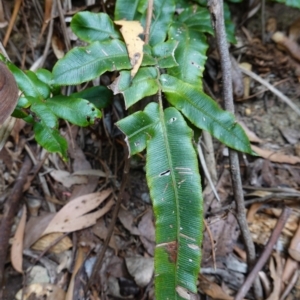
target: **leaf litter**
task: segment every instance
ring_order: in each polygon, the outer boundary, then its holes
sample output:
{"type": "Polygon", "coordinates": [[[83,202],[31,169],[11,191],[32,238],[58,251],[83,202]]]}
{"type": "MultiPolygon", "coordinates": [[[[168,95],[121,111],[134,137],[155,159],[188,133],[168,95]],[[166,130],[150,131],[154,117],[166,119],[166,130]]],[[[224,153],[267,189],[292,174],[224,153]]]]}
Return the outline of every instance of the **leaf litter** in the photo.
{"type": "MultiPolygon", "coordinates": [[[[28,207],[28,218],[24,217],[24,209],[20,206],[12,232],[13,241],[10,261],[6,267],[8,299],[21,298],[12,282],[12,273],[22,287],[22,278],[16,271],[32,278],[24,289],[23,299],[29,299],[34,294],[51,299],[70,299],[81,294],[94,262],[106,238],[117,193],[121,183],[122,157],[122,138],[101,125],[83,129],[62,124],[61,129],[68,142],[70,160],[64,163],[57,155],[51,155],[39,166],[44,156],[41,150],[31,140],[31,127],[17,121],[10,139],[0,153],[0,208],[2,213],[5,200],[10,192],[26,153],[36,160],[37,170],[33,169],[24,194],[24,199],[28,207]]],[[[266,299],[276,299],[285,294],[291,299],[300,299],[297,284],[299,269],[299,209],[295,195],[300,185],[300,171],[299,166],[300,148],[299,133],[300,127],[298,115],[265,89],[248,77],[242,77],[236,70],[236,99],[246,98],[237,104],[237,113],[256,151],[262,158],[245,157],[241,165],[248,215],[248,224],[259,256],[275,226],[281,211],[280,203],[293,207],[293,212],[279,238],[276,251],[260,272],[260,277],[264,284],[266,299]],[[249,202],[261,200],[260,205],[249,202]],[[242,94],[242,83],[247,91],[242,94]],[[249,185],[254,189],[247,189],[249,185]]],[[[130,174],[131,180],[125,192],[121,210],[99,273],[97,286],[89,291],[95,295],[102,293],[121,298],[130,297],[136,299],[153,299],[153,261],[155,232],[151,207],[145,196],[148,192],[143,176],[144,157],[140,156],[137,164],[132,163],[130,174]]],[[[199,277],[199,290],[213,299],[231,299],[244,280],[247,270],[244,248],[232,209],[232,193],[228,169],[228,158],[222,154],[222,147],[215,143],[218,179],[217,187],[222,203],[212,202],[206,210],[206,219],[213,239],[205,231],[203,249],[202,273],[199,277]],[[215,262],[212,254],[214,250],[215,262]]],[[[296,43],[299,37],[299,23],[287,7],[275,3],[272,7],[267,6],[267,17],[281,13],[286,23],[276,25],[276,19],[269,22],[269,34],[264,45],[255,29],[259,18],[256,14],[239,32],[241,52],[236,46],[233,56],[250,65],[255,72],[275,86],[299,105],[299,63],[296,43]],[[276,40],[276,32],[284,32],[283,41],[276,40]],[[279,48],[280,43],[285,49],[279,48]]],[[[215,63],[207,66],[208,72],[213,80],[212,91],[220,98],[218,58],[212,54],[215,63]]],[[[130,52],[133,69],[131,76],[138,70],[140,61],[134,53],[142,53],[143,42],[139,42],[130,52]]],[[[32,37],[36,38],[46,30],[44,23],[36,24],[29,22],[32,37]]],[[[19,53],[27,57],[25,66],[29,68],[34,61],[29,47],[19,46],[19,53]]],[[[15,63],[19,58],[9,45],[8,54],[15,63]]],[[[141,29],[134,33],[129,33],[130,43],[142,33],[141,29]]],[[[47,10],[41,21],[49,19],[49,1],[45,1],[47,10]]],[[[17,44],[24,45],[22,41],[12,32],[12,37],[17,44]]],[[[109,113],[112,120],[117,120],[117,115],[115,111],[109,113]]],[[[43,50],[43,41],[35,46],[43,50]]],[[[19,30],[25,35],[24,28],[17,24],[19,30]]],[[[30,11],[25,10],[26,17],[30,16],[30,11]]],[[[13,9],[7,0],[8,9],[13,9]]],[[[62,36],[55,37],[62,42],[62,36]]],[[[252,299],[251,292],[246,299],[252,299]]],[[[32,1],[32,5],[42,5],[32,1]]]]}

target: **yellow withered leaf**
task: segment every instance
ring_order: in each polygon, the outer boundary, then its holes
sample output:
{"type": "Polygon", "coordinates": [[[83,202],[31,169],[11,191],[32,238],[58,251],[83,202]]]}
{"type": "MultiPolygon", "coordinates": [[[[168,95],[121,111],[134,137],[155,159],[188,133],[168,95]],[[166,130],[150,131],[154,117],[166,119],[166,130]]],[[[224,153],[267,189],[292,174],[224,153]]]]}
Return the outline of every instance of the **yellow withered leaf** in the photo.
{"type": "Polygon", "coordinates": [[[129,56],[132,67],[131,74],[132,79],[136,74],[142,62],[143,58],[143,49],[144,41],[138,36],[144,32],[143,28],[140,22],[138,21],[131,21],[121,20],[119,21],[115,21],[114,23],[118,25],[122,26],[120,30],[125,41],[129,56]]]}

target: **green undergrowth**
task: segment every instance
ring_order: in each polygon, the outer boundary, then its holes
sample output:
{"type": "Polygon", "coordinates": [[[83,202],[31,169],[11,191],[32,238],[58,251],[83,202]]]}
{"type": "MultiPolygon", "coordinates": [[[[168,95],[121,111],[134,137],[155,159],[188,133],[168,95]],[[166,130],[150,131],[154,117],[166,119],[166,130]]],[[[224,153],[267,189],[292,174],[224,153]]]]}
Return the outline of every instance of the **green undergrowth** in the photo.
{"type": "MultiPolygon", "coordinates": [[[[214,100],[204,93],[202,86],[202,79],[208,46],[207,36],[213,34],[209,13],[204,1],[199,0],[194,2],[169,0],[155,0],[148,44],[143,46],[143,60],[134,78],[131,72],[132,66],[123,37],[113,20],[132,20],[139,21],[145,29],[147,10],[147,0],[117,0],[113,19],[104,13],[79,12],[72,18],[71,27],[80,40],[85,42],[86,46],[74,48],[58,61],[51,72],[43,69],[36,72],[22,71],[10,62],[5,62],[15,77],[22,94],[13,115],[32,124],[36,141],[48,151],[59,153],[63,158],[67,159],[67,142],[59,133],[59,120],[62,119],[79,126],[88,126],[101,117],[101,109],[110,105],[114,94],[122,94],[127,109],[146,97],[152,96],[152,101],[142,110],[134,112],[115,124],[125,134],[130,156],[147,150],[146,175],[155,216],[156,236],[155,263],[155,289],[156,299],[190,299],[191,294],[197,293],[197,277],[200,269],[201,253],[201,245],[203,233],[202,196],[197,155],[193,142],[194,128],[205,130],[229,147],[243,152],[253,154],[246,135],[231,113],[222,110],[214,100]],[[97,86],[66,96],[61,93],[62,86],[76,86],[90,81],[109,71],[117,71],[118,76],[111,86],[97,86]]],[[[227,4],[224,12],[228,42],[235,42],[234,27],[230,19],[230,13],[227,4]]]]}

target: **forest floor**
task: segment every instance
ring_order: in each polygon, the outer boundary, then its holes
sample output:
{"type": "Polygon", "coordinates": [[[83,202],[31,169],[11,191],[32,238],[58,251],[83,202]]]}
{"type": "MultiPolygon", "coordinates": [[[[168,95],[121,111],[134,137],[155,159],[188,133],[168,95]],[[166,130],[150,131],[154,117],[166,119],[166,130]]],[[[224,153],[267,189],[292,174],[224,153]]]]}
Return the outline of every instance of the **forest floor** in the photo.
{"type": "MultiPolygon", "coordinates": [[[[114,210],[114,202],[118,196],[123,177],[124,158],[123,154],[124,138],[114,125],[115,121],[126,114],[121,99],[116,97],[112,106],[104,110],[104,117],[99,123],[85,129],[61,123],[61,132],[69,143],[69,161],[63,162],[58,155],[47,153],[35,143],[31,126],[18,119],[9,138],[0,153],[0,222],[6,221],[5,217],[18,175],[28,155],[31,159],[32,169],[26,174],[27,180],[23,187],[23,196],[16,204],[16,213],[12,223],[10,245],[14,237],[23,243],[23,254],[8,252],[5,267],[2,299],[154,299],[153,288],[153,257],[155,245],[155,232],[151,202],[145,178],[145,153],[132,158],[127,184],[118,218],[94,282],[87,292],[88,298],[84,296],[86,286],[90,279],[92,267],[100,253],[108,233],[114,210]],[[94,224],[82,230],[69,229],[68,233],[54,232],[39,238],[57,211],[68,216],[68,203],[88,197],[92,199],[96,192],[109,199],[100,207],[103,212],[94,224]],[[18,224],[25,226],[25,236],[18,236],[18,224]],[[25,204],[27,208],[27,219],[24,213],[25,204]]],[[[276,44],[271,38],[276,31],[284,32],[295,44],[300,41],[300,11],[278,3],[267,2],[264,14],[236,3],[230,7],[236,27],[237,44],[231,46],[236,117],[245,130],[260,157],[253,157],[240,154],[240,166],[246,205],[248,226],[256,248],[257,258],[261,256],[272,233],[277,236],[271,257],[260,268],[259,277],[262,284],[265,299],[300,299],[300,272],[299,265],[300,223],[300,118],[298,113],[263,85],[252,78],[243,76],[235,66],[244,62],[264,81],[274,86],[300,108],[300,63],[293,51],[276,44]],[[282,231],[276,233],[276,225],[285,206],[292,208],[290,215],[282,231]],[[262,14],[266,23],[263,31],[262,14]]],[[[216,162],[208,165],[221,200],[217,202],[203,176],[204,204],[206,227],[204,234],[202,266],[199,278],[199,299],[232,299],[243,284],[248,270],[244,245],[236,219],[227,148],[214,140],[212,148],[203,147],[205,157],[212,155],[216,162]]],[[[46,55],[44,67],[51,70],[57,59],[66,51],[62,35],[60,19],[55,16],[52,36],[47,36],[48,28],[42,26],[49,17],[50,1],[24,0],[14,20],[11,15],[16,1],[2,1],[5,19],[9,22],[12,18],[14,27],[9,35],[7,25],[0,29],[0,38],[3,42],[7,34],[6,51],[12,62],[24,69],[34,68],[39,57],[46,55]],[[44,53],[47,39],[51,39],[51,47],[48,52],[44,53]]],[[[212,39],[204,78],[206,91],[222,106],[221,73],[219,59],[212,39]]],[[[103,3],[86,6],[84,0],[76,0],[64,13],[67,26],[72,15],[81,10],[103,11],[103,3]]],[[[106,1],[108,12],[113,13],[113,1],[106,1]]],[[[105,74],[100,81],[109,82],[111,74],[105,74]]],[[[82,225],[89,221],[90,215],[81,218],[82,225]]],[[[255,299],[251,289],[245,299],[255,299]]],[[[0,249],[8,246],[0,244],[0,249]]]]}

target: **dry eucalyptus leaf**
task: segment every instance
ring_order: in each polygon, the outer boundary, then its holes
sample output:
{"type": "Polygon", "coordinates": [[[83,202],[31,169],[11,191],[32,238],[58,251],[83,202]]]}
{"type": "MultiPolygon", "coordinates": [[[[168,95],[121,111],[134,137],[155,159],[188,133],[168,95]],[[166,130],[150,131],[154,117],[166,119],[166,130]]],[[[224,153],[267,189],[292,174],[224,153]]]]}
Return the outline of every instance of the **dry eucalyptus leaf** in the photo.
{"type": "Polygon", "coordinates": [[[140,232],[138,228],[133,224],[134,222],[134,216],[130,213],[131,212],[124,209],[122,207],[119,212],[118,217],[123,226],[132,234],[136,235],[140,235],[140,232]]]}
{"type": "Polygon", "coordinates": [[[210,282],[207,278],[202,275],[200,275],[200,279],[199,284],[200,290],[205,294],[213,298],[213,299],[226,300],[233,300],[234,298],[228,295],[224,292],[220,286],[213,282],[210,282]]]}
{"type": "Polygon", "coordinates": [[[24,204],[21,218],[16,231],[15,234],[12,245],[11,252],[11,262],[14,269],[20,273],[23,273],[23,266],[22,268],[23,261],[23,241],[25,228],[27,211],[26,212],[26,207],[24,204]]]}
{"type": "Polygon", "coordinates": [[[260,156],[273,162],[282,163],[295,164],[300,163],[300,158],[296,156],[291,155],[287,155],[264,149],[262,149],[253,145],[251,145],[252,150],[254,151],[260,156]]]}
{"type": "MultiPolygon", "coordinates": [[[[52,233],[44,236],[40,238],[37,242],[33,244],[31,248],[34,250],[39,251],[43,251],[47,248],[55,241],[64,234],[59,232],[54,232],[52,233]]],[[[67,250],[73,246],[71,239],[67,236],[63,238],[57,243],[49,249],[49,252],[58,254],[67,250]]]]}
{"type": "Polygon", "coordinates": [[[154,262],[153,258],[141,257],[127,257],[129,258],[125,258],[125,260],[128,271],[132,277],[134,277],[136,284],[141,287],[144,287],[148,285],[152,277],[154,270],[154,262]]]}
{"type": "Polygon", "coordinates": [[[63,184],[65,187],[70,188],[72,185],[77,184],[86,184],[88,181],[87,177],[83,176],[74,176],[68,172],[63,170],[54,170],[50,172],[51,177],[55,180],[63,184]]]}
{"type": "Polygon", "coordinates": [[[115,21],[114,23],[123,27],[120,30],[125,41],[129,56],[132,67],[133,67],[131,71],[131,77],[133,78],[136,74],[142,62],[143,58],[143,49],[144,41],[140,39],[139,35],[143,33],[143,28],[140,22],[138,21],[130,21],[123,20],[119,21],[115,21]]]}
{"type": "Polygon", "coordinates": [[[89,214],[85,214],[92,210],[93,210],[97,207],[106,199],[110,196],[112,191],[110,189],[100,192],[94,193],[82,196],[75,199],[66,204],[54,217],[50,222],[45,230],[42,235],[48,234],[54,232],[71,232],[85,228],[89,227],[97,222],[95,221],[107,212],[108,212],[114,203],[114,202],[111,198],[103,208],[99,209],[95,212],[89,214]]]}
{"type": "Polygon", "coordinates": [[[239,120],[238,122],[240,125],[244,130],[248,138],[251,142],[257,143],[261,143],[264,141],[258,137],[254,132],[249,129],[243,121],[239,120]]]}
{"type": "Polygon", "coordinates": [[[73,300],[73,295],[75,284],[75,280],[77,273],[81,267],[84,262],[85,257],[84,252],[82,247],[79,247],[78,249],[75,263],[68,289],[66,296],[64,300],[73,300]]]}

